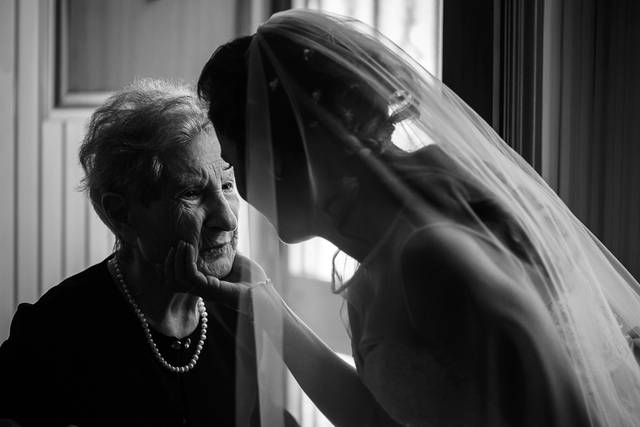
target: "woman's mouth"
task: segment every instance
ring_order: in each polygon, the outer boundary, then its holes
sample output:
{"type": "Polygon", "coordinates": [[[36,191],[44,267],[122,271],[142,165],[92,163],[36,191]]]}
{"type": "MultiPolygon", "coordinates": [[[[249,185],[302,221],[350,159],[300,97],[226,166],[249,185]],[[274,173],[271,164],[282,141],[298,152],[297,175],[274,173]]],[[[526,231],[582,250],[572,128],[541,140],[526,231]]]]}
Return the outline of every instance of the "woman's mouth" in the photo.
{"type": "Polygon", "coordinates": [[[231,242],[226,242],[214,245],[210,245],[199,250],[200,257],[206,259],[217,258],[224,255],[228,251],[231,242]]]}
{"type": "Polygon", "coordinates": [[[207,275],[212,275],[216,277],[224,277],[229,273],[235,254],[235,247],[233,240],[221,244],[204,246],[199,252],[197,263],[197,269],[207,275]]]}

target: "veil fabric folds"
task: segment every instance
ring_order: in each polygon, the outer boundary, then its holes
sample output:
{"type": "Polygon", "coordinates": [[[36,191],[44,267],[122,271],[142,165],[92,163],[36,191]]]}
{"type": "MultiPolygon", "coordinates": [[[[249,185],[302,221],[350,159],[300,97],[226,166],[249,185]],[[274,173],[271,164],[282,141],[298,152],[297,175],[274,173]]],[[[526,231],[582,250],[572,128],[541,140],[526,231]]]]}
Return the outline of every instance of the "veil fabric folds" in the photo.
{"type": "MultiPolygon", "coordinates": [[[[353,19],[297,9],[276,14],[258,29],[248,47],[245,168],[247,201],[265,214],[277,230],[288,217],[278,196],[279,164],[278,139],[296,135],[309,192],[299,197],[312,204],[320,199],[329,156],[338,151],[347,153],[345,162],[334,162],[334,167],[343,166],[343,191],[348,193],[354,169],[394,197],[416,229],[438,217],[467,228],[497,249],[490,255],[498,265],[511,265],[518,274],[511,283],[543,304],[580,386],[593,426],[640,426],[640,370],[628,340],[640,323],[640,286],[624,267],[572,213],[543,179],[455,94],[381,34],[353,19]],[[426,148],[436,148],[442,160],[421,162],[426,148]],[[318,148],[321,139],[327,150],[318,148]]],[[[325,208],[337,225],[359,201],[354,189],[354,197],[325,208]]],[[[285,386],[271,376],[261,384],[262,393],[281,395],[281,391],[268,388],[285,386]]],[[[270,307],[254,302],[254,318],[274,318],[270,307]]],[[[280,271],[277,265],[263,267],[268,271],[280,271]]],[[[284,343],[271,339],[276,349],[284,343]]],[[[348,282],[344,294],[349,299],[348,282]]]]}

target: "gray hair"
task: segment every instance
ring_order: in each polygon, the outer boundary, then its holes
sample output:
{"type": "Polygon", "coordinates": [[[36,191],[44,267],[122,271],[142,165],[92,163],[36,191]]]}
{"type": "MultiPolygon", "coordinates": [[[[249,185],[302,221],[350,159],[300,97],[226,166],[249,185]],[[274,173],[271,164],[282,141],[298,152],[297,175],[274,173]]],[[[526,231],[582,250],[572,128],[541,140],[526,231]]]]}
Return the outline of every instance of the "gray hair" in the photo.
{"type": "Polygon", "coordinates": [[[212,127],[206,113],[206,109],[190,87],[176,82],[152,79],[141,79],[130,84],[113,95],[93,113],[79,153],[80,162],[85,172],[81,187],[87,192],[96,212],[102,220],[116,235],[118,248],[122,245],[102,206],[102,198],[105,193],[117,193],[129,200],[138,200],[146,204],[160,197],[166,172],[166,160],[174,149],[189,143],[203,131],[211,131],[212,127]]]}

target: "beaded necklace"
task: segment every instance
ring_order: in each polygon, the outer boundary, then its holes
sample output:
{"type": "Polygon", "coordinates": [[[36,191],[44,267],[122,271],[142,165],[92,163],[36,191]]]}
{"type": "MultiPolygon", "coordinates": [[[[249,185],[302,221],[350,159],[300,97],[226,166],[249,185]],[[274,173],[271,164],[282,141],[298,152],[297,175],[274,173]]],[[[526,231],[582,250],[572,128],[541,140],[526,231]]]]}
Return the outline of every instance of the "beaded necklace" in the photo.
{"type": "Polygon", "coordinates": [[[135,301],[126,284],[116,256],[112,260],[112,264],[115,274],[117,280],[125,297],[131,306],[139,321],[144,331],[146,339],[154,355],[163,367],[174,373],[186,373],[194,368],[198,360],[206,339],[207,325],[207,313],[204,301],[200,298],[198,302],[198,309],[202,324],[200,338],[194,354],[188,363],[182,366],[175,366],[169,363],[161,354],[151,334],[149,323],[146,317],[135,301]]]}

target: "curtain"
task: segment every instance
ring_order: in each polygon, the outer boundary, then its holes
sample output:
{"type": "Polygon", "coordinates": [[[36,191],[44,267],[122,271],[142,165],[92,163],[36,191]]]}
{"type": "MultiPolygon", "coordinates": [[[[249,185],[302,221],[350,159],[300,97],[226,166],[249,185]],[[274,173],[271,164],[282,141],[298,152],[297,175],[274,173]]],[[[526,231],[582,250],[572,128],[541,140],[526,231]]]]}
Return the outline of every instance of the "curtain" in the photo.
{"type": "Polygon", "coordinates": [[[545,87],[540,101],[543,111],[543,134],[549,155],[556,158],[548,163],[546,173],[557,191],[573,211],[604,243],[636,277],[640,277],[640,193],[636,188],[640,183],[640,168],[636,167],[640,157],[640,78],[640,28],[637,24],[640,14],[640,3],[633,0],[619,0],[612,2],[601,0],[546,0],[544,7],[544,29],[545,33],[543,79],[545,87]]]}
{"type": "Polygon", "coordinates": [[[636,277],[640,276],[640,194],[635,188],[640,182],[640,169],[635,167],[640,158],[640,80],[636,76],[640,75],[640,2],[632,0],[487,0],[468,2],[461,0],[447,0],[443,5],[443,81],[493,126],[496,131],[537,170],[573,211],[604,243],[636,277]]]}

